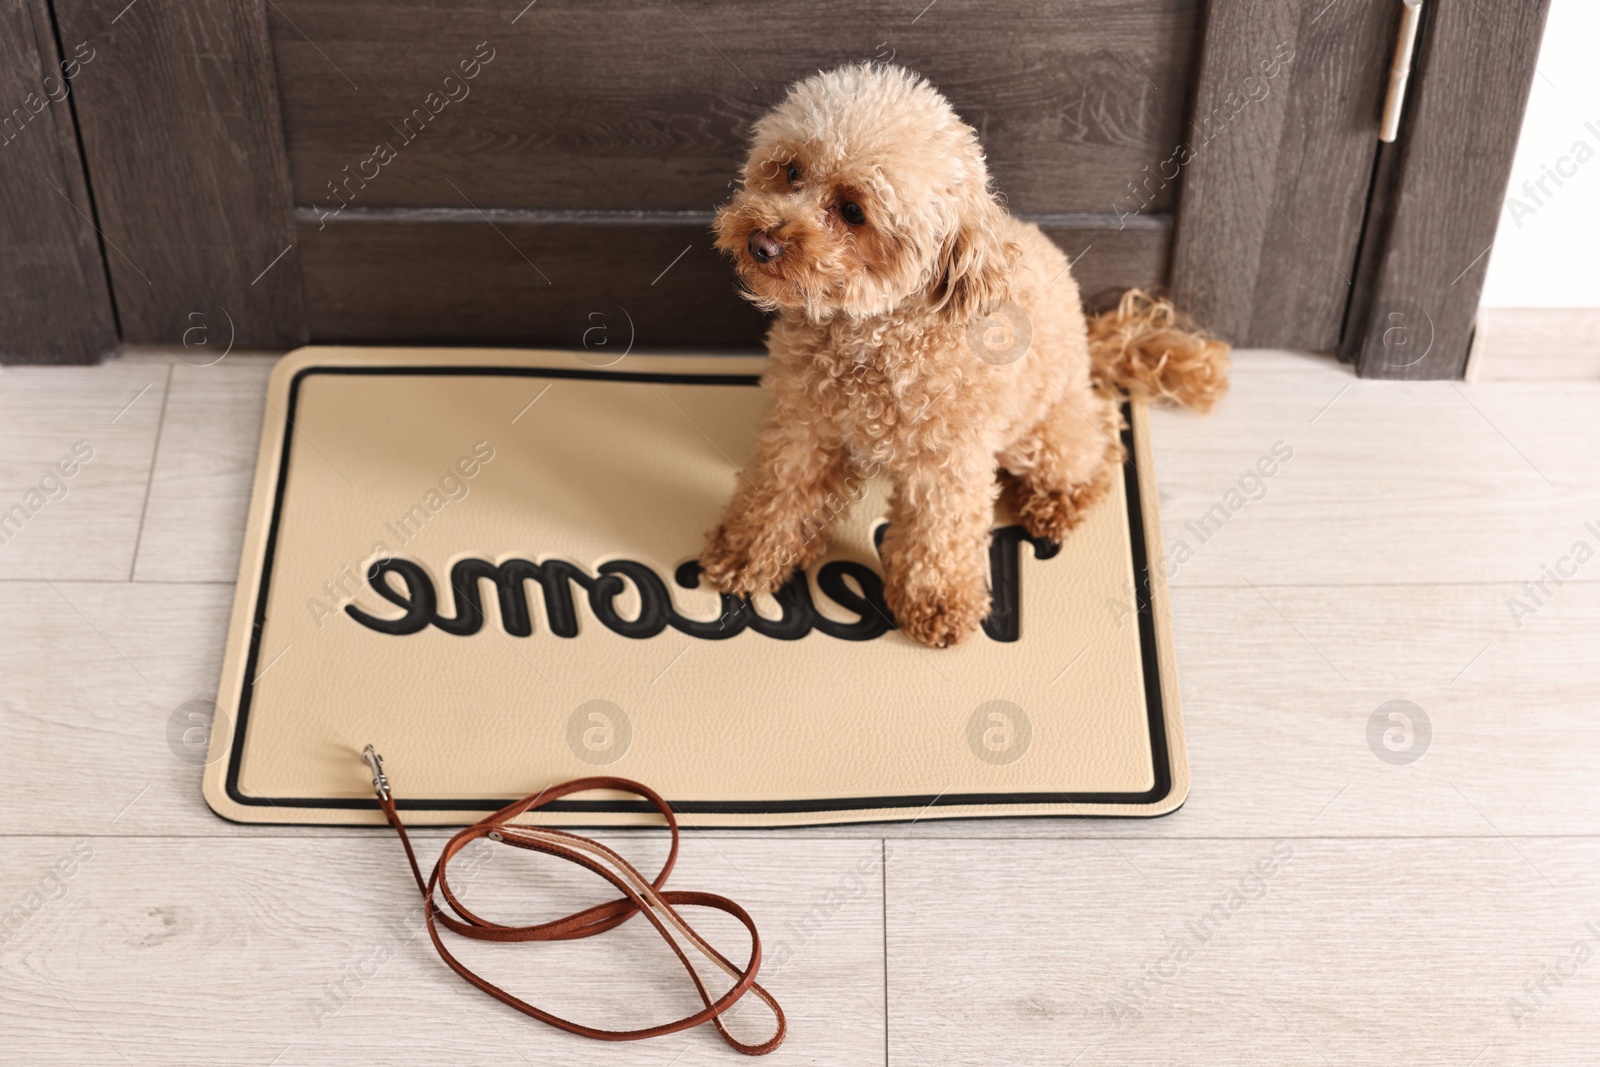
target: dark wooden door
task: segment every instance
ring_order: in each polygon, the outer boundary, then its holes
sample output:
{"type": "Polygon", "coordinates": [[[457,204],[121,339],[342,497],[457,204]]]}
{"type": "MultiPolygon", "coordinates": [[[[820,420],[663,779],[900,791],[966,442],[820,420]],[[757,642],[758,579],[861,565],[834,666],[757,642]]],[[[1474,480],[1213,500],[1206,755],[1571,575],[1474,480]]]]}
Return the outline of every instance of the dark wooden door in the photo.
{"type": "Polygon", "coordinates": [[[42,362],[80,362],[113,348],[117,339],[100,240],[94,225],[69,102],[73,76],[87,72],[80,58],[59,52],[46,0],[5,0],[0,3],[0,145],[0,360],[10,357],[42,362]]]}
{"type": "MultiPolygon", "coordinates": [[[[447,4],[437,0],[52,0],[57,48],[93,47],[96,59],[73,83],[72,108],[121,339],[175,345],[197,320],[228,326],[236,345],[281,346],[309,340],[715,348],[758,344],[763,319],[734,296],[729,268],[711,250],[707,225],[738,167],[748,125],[795,80],[823,67],[866,58],[897,62],[926,74],[979,131],[1010,209],[1039,223],[1072,258],[1085,295],[1097,304],[1129,287],[1168,288],[1203,321],[1237,343],[1334,349],[1345,330],[1379,154],[1376,132],[1399,0],[1064,0],[773,3],[744,0],[546,0],[447,4]]],[[[0,0],[40,8],[47,0],[0,0]]]]}
{"type": "Polygon", "coordinates": [[[1155,189],[1147,210],[1119,226],[1112,211],[1142,169],[1182,137],[1199,15],[1194,0],[1141,0],[1137,3],[934,5],[921,14],[896,4],[818,0],[803,5],[696,0],[541,3],[520,12],[482,6],[457,11],[441,26],[430,5],[395,13],[388,4],[278,0],[284,15],[270,14],[311,334],[364,340],[388,337],[577,343],[593,322],[630,320],[641,345],[756,344],[761,317],[733,297],[729,267],[709,247],[710,210],[728,194],[750,123],[796,79],[841,62],[883,57],[926,73],[982,134],[1012,209],[1035,218],[1075,257],[1092,245],[1081,266],[1090,292],[1159,282],[1165,273],[1177,187],[1155,189]],[[462,58],[494,56],[411,141],[396,127],[462,58]],[[395,161],[366,186],[340,181],[343,168],[372,153],[375,141],[395,147],[395,161]]]}

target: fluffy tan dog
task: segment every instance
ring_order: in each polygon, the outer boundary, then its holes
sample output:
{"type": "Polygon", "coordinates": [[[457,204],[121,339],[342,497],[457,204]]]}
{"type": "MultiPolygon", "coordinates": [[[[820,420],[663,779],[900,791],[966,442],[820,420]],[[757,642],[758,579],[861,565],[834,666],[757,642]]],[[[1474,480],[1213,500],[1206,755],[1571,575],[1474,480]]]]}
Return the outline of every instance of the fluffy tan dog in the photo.
{"type": "Polygon", "coordinates": [[[988,545],[1001,478],[1028,533],[1059,541],[1106,492],[1121,457],[1117,400],[1102,387],[1134,389],[1208,410],[1226,388],[1227,347],[1187,330],[1167,304],[1132,293],[1090,333],[1065,256],[1036,226],[1011,218],[996,200],[976,133],[924,79],[900,68],[867,64],[820,73],[793,86],[785,100],[759,121],[737,194],[716,215],[717,246],[733,257],[748,299],[777,315],[767,336],[771,405],[754,460],[700,560],[711,586],[740,596],[771,592],[824,551],[826,524],[860,495],[863,480],[884,471],[892,481],[888,531],[882,543],[886,600],[902,633],[929,646],[945,646],[974,631],[989,612],[988,545]]]}

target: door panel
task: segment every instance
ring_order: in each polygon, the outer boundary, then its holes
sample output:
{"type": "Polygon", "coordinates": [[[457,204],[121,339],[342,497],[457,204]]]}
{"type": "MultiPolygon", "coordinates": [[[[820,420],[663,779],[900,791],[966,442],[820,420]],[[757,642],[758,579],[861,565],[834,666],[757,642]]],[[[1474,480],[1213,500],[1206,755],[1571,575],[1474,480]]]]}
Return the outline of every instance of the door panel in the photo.
{"type": "MultiPolygon", "coordinates": [[[[462,207],[463,193],[479,206],[503,208],[705,211],[724,198],[743,155],[749,126],[795,80],[846,61],[889,57],[927,75],[984,138],[999,186],[1019,212],[1108,212],[1131,180],[1181,136],[1199,0],[1083,0],[1062,4],[1025,0],[932,6],[918,18],[902,4],[820,0],[802,5],[725,0],[641,4],[634,0],[542,0],[510,25],[505,3],[277,0],[268,13],[296,204],[338,208],[334,186],[381,142],[393,145],[397,158],[349,200],[359,206],[462,207]],[[467,96],[413,122],[410,137],[398,127],[483,42],[494,57],[464,86],[467,96]]],[[[1160,194],[1153,210],[1168,213],[1176,200],[1171,189],[1160,194]]]]}
{"type": "Polygon", "coordinates": [[[1348,300],[1378,140],[1381,110],[1400,3],[1347,0],[1301,5],[1272,0],[1221,0],[1211,5],[1190,133],[1195,157],[1184,175],[1183,209],[1174,250],[1172,291],[1179,304],[1236,344],[1332,350],[1338,342],[1348,300]]]}
{"type": "Polygon", "coordinates": [[[388,4],[282,0],[269,11],[312,336],[329,339],[578,344],[600,320],[628,322],[628,336],[641,346],[747,346],[759,343],[764,320],[735,296],[731,269],[710,248],[711,209],[729,195],[751,124],[796,78],[853,59],[890,58],[927,74],[981,133],[999,187],[1013,210],[1038,222],[1074,257],[1082,289],[1094,300],[1165,281],[1176,187],[1149,187],[1135,200],[1135,182],[1182,132],[1198,11],[1198,0],[1086,0],[1068,5],[1025,2],[928,8],[921,17],[895,6],[828,0],[806,7],[713,0],[664,5],[548,3],[527,9],[513,22],[500,7],[470,6],[441,21],[436,3],[388,4]]]}
{"type": "Polygon", "coordinates": [[[203,322],[218,337],[230,321],[237,346],[292,346],[305,338],[298,260],[290,248],[289,204],[276,99],[260,5],[227,0],[127,4],[127,0],[54,0],[63,42],[90,41],[97,57],[73,83],[78,126],[101,227],[111,248],[106,257],[124,342],[180,345],[187,329],[203,322]]]}
{"type": "MultiPolygon", "coordinates": [[[[306,301],[312,336],[327,340],[377,341],[403,337],[422,342],[536,343],[621,352],[630,341],[638,347],[741,347],[757,343],[764,328],[762,315],[734,294],[730,266],[709,247],[709,215],[653,214],[626,218],[543,212],[441,209],[360,211],[352,208],[324,226],[310,209],[296,212],[299,249],[308,283],[306,301]]],[[[1077,272],[1086,291],[1106,298],[1163,276],[1171,227],[1161,218],[1130,220],[1121,231],[1093,215],[1038,216],[1043,230],[1071,255],[1082,257],[1077,272]]]]}
{"type": "Polygon", "coordinates": [[[65,58],[59,53],[45,0],[0,0],[0,187],[0,361],[67,363],[90,363],[115,346],[116,335],[110,295],[73,128],[71,95],[79,77],[90,72],[96,55],[69,45],[65,58]]]}

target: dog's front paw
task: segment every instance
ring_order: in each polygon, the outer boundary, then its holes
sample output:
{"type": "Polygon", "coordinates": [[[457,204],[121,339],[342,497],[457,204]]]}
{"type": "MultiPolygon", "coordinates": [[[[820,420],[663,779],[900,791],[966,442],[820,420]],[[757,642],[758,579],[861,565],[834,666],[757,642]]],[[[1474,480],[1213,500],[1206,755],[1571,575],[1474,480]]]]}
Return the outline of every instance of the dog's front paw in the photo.
{"type": "Polygon", "coordinates": [[[899,630],[909,638],[929,647],[944,648],[956,643],[976,632],[991,610],[991,600],[987,588],[980,583],[909,589],[903,583],[891,580],[886,586],[885,596],[899,630]]]}
{"type": "Polygon", "coordinates": [[[702,574],[710,586],[720,592],[746,597],[775,591],[793,568],[793,561],[783,561],[774,550],[763,551],[759,540],[752,540],[738,526],[722,523],[708,537],[708,543],[700,558],[702,574]]]}

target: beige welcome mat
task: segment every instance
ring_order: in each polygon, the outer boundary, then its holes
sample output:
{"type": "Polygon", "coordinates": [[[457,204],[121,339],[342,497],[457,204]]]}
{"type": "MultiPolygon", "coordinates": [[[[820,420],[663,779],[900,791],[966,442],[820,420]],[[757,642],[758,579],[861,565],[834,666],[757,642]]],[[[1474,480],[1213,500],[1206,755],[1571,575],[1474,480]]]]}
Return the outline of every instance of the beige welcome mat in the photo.
{"type": "MultiPolygon", "coordinates": [[[[408,823],[462,824],[554,782],[600,773],[642,780],[668,798],[692,826],[763,826],[984,816],[1160,815],[1181,805],[1189,785],[1163,582],[1148,579],[1161,554],[1144,409],[1131,406],[1126,477],[1061,548],[1031,542],[1007,514],[998,513],[991,557],[995,608],[982,633],[949,650],[926,650],[890,629],[876,550],[888,486],[874,482],[848,515],[830,521],[828,553],[778,598],[758,598],[754,613],[698,585],[695,559],[733,489],[765,408],[760,358],[629,356],[607,366],[588,352],[310,347],[286,355],[273,373],[205,783],[207,802],[226,819],[270,823],[382,823],[359,752],[376,745],[408,823]]],[[[540,820],[604,826],[653,821],[630,801],[593,794],[552,805],[540,820]]]]}

